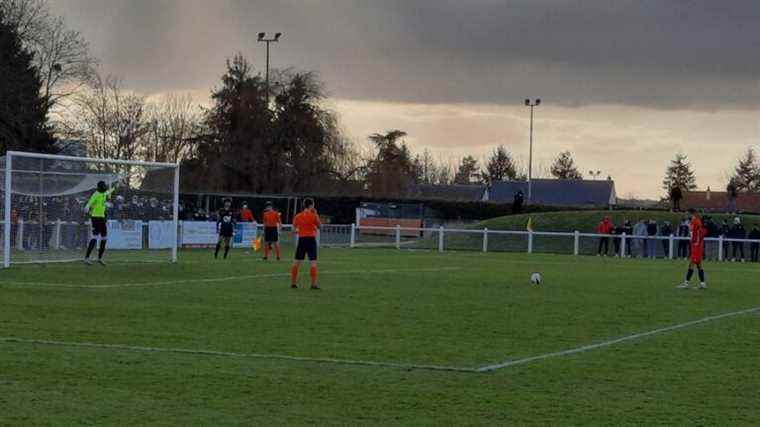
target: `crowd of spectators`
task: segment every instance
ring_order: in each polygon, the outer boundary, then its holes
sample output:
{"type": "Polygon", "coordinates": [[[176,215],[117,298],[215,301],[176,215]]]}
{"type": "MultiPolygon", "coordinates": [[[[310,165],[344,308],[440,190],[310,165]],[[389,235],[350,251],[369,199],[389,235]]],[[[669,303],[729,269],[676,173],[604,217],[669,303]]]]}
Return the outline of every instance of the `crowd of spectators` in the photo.
{"type": "MultiPolygon", "coordinates": [[[[57,237],[56,227],[60,227],[60,242],[57,242],[58,247],[64,249],[82,248],[88,239],[87,233],[89,218],[85,208],[90,194],[82,194],[58,197],[13,196],[11,216],[12,247],[28,250],[47,250],[57,237]],[[23,223],[23,232],[19,234],[19,227],[23,223]]],[[[172,220],[172,198],[160,195],[125,192],[114,196],[107,206],[107,218],[120,221],[139,220],[144,222],[154,220],[172,220]]],[[[217,221],[217,211],[213,208],[209,212],[186,201],[181,200],[178,207],[179,221],[217,221]]],[[[241,206],[235,210],[238,222],[255,222],[255,216],[244,201],[241,206]]]]}
{"type": "MultiPolygon", "coordinates": [[[[27,250],[47,250],[57,237],[61,241],[56,243],[58,247],[64,249],[82,248],[88,239],[87,234],[89,219],[85,208],[90,194],[78,194],[80,195],[46,197],[28,196],[13,196],[11,218],[12,247],[27,250]],[[18,232],[23,225],[23,233],[18,232]],[[56,231],[60,226],[60,234],[56,231]]],[[[172,218],[172,202],[170,198],[139,194],[118,195],[108,204],[107,218],[117,220],[167,220],[172,218]]]]}
{"type": "MultiPolygon", "coordinates": [[[[609,217],[604,217],[597,227],[596,232],[604,236],[599,239],[597,254],[601,256],[610,255],[610,239],[613,243],[612,255],[620,257],[661,258],[668,258],[670,254],[670,235],[678,238],[674,244],[674,258],[688,258],[690,254],[689,229],[689,220],[685,216],[677,225],[667,221],[659,222],[653,219],[647,220],[641,219],[634,225],[627,219],[616,226],[609,217]],[[626,235],[625,253],[623,253],[622,234],[626,235]]],[[[756,224],[748,233],[739,217],[735,217],[732,221],[724,220],[719,224],[708,215],[703,218],[708,238],[723,238],[722,257],[719,256],[719,242],[707,241],[708,249],[705,254],[715,260],[722,258],[725,261],[734,261],[743,262],[747,260],[754,262],[760,261],[760,229],[756,224]],[[746,239],[753,240],[749,244],[749,258],[745,255],[746,239]]]]}

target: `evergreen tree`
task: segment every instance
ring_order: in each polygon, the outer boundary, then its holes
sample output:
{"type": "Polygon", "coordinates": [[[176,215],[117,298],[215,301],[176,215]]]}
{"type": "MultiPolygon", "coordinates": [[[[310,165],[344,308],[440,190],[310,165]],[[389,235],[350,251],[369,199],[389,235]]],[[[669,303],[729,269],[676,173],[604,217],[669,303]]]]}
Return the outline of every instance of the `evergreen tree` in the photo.
{"type": "Polygon", "coordinates": [[[0,156],[9,150],[37,152],[54,152],[53,140],[47,121],[47,111],[46,104],[40,95],[40,91],[42,84],[37,69],[32,65],[33,55],[22,48],[22,44],[18,34],[6,23],[0,14],[0,156]]]}
{"type": "Polygon", "coordinates": [[[418,167],[413,160],[410,151],[405,143],[398,145],[398,140],[407,135],[403,130],[392,130],[382,134],[376,133],[369,136],[369,140],[373,142],[377,151],[375,157],[368,162],[366,178],[367,189],[375,196],[398,196],[407,193],[410,187],[419,177],[418,167]]]}
{"type": "Polygon", "coordinates": [[[666,198],[670,198],[671,191],[675,188],[679,188],[683,191],[693,190],[697,188],[695,174],[685,154],[678,153],[667,168],[665,177],[663,181],[663,188],[666,192],[666,198]]]}
{"type": "Polygon", "coordinates": [[[760,191],[760,166],[756,155],[753,149],[750,146],[745,153],[743,158],[739,160],[739,162],[735,169],[734,173],[730,180],[734,183],[737,191],[760,191]]]}
{"type": "Polygon", "coordinates": [[[570,151],[564,151],[556,158],[550,169],[551,173],[555,178],[563,180],[579,180],[583,178],[581,173],[576,166],[570,151]]]}
{"type": "Polygon", "coordinates": [[[216,190],[268,193],[329,191],[339,175],[349,167],[345,163],[349,154],[345,142],[340,138],[335,115],[323,106],[324,92],[321,85],[312,73],[279,73],[281,84],[276,85],[273,102],[267,105],[265,80],[254,74],[250,64],[242,55],[237,55],[228,62],[221,86],[213,90],[211,96],[213,105],[205,114],[206,133],[197,139],[196,157],[186,163],[199,185],[216,190]]]}
{"type": "Polygon", "coordinates": [[[495,149],[488,160],[483,178],[486,183],[490,184],[497,181],[510,180],[515,180],[518,174],[517,173],[516,166],[512,158],[503,145],[501,145],[495,149]]]}
{"type": "Polygon", "coordinates": [[[481,183],[481,177],[477,160],[471,156],[466,156],[461,161],[454,178],[454,184],[466,184],[481,183]]]}

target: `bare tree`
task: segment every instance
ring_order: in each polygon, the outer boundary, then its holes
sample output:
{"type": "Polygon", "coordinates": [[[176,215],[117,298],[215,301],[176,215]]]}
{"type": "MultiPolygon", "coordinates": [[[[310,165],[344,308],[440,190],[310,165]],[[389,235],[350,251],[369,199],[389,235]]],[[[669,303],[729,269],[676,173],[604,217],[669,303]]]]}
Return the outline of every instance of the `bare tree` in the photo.
{"type": "Polygon", "coordinates": [[[119,79],[112,76],[102,78],[97,74],[91,87],[76,96],[61,123],[63,136],[79,140],[85,143],[89,155],[94,157],[135,160],[146,158],[141,149],[144,145],[143,140],[149,130],[146,118],[146,103],[144,97],[123,90],[119,79]]]}
{"type": "Polygon", "coordinates": [[[63,99],[79,91],[95,77],[96,59],[90,55],[88,44],[80,32],[69,28],[62,18],[53,16],[44,0],[0,0],[0,10],[5,20],[19,35],[26,49],[34,53],[34,63],[42,80],[41,96],[46,100],[48,109],[52,109],[63,99]]]}
{"type": "Polygon", "coordinates": [[[344,184],[361,182],[364,179],[368,162],[372,159],[371,149],[365,145],[363,146],[355,143],[345,138],[341,137],[335,146],[336,148],[330,154],[334,178],[336,178],[339,184],[344,184]]]}
{"type": "Polygon", "coordinates": [[[201,131],[202,111],[189,94],[181,94],[171,93],[161,97],[158,101],[148,104],[146,119],[148,130],[143,141],[146,157],[154,161],[167,162],[177,162],[189,158],[193,153],[192,149],[197,137],[201,131]]]}

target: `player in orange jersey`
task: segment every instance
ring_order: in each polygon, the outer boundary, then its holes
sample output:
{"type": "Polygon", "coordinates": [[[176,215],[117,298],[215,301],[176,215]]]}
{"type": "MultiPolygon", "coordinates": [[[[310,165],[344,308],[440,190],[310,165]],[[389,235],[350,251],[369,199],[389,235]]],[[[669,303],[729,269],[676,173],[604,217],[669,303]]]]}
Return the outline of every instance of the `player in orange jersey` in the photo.
{"type": "Polygon", "coordinates": [[[264,226],[264,261],[268,260],[269,254],[273,246],[276,254],[276,258],[279,262],[281,258],[281,254],[279,240],[279,229],[281,225],[281,215],[278,211],[274,209],[271,202],[267,202],[265,209],[262,215],[262,219],[264,226]]]}
{"type": "Polygon", "coordinates": [[[703,224],[701,219],[692,208],[689,211],[691,218],[689,227],[691,236],[691,247],[690,262],[686,276],[686,280],[677,288],[686,289],[690,287],[689,281],[693,275],[693,267],[697,266],[700,283],[698,286],[699,289],[707,289],[707,285],[705,279],[705,274],[702,266],[702,262],[704,258],[705,238],[707,231],[703,224]]]}
{"type": "Polygon", "coordinates": [[[304,210],[295,216],[293,223],[294,230],[298,237],[298,242],[296,250],[294,262],[291,268],[291,288],[298,288],[297,281],[300,268],[306,256],[308,255],[310,262],[311,289],[317,290],[320,289],[317,284],[318,273],[317,262],[317,236],[321,223],[317,212],[314,207],[314,201],[308,198],[304,200],[304,210]]]}

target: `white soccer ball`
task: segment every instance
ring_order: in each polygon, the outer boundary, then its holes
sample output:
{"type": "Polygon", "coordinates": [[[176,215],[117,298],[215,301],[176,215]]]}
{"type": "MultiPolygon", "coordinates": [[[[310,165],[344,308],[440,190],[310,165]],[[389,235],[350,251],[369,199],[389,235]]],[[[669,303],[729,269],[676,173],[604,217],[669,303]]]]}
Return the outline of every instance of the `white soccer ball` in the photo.
{"type": "Polygon", "coordinates": [[[536,286],[541,285],[542,281],[542,277],[540,273],[536,272],[535,272],[531,274],[530,279],[531,283],[536,286]]]}

